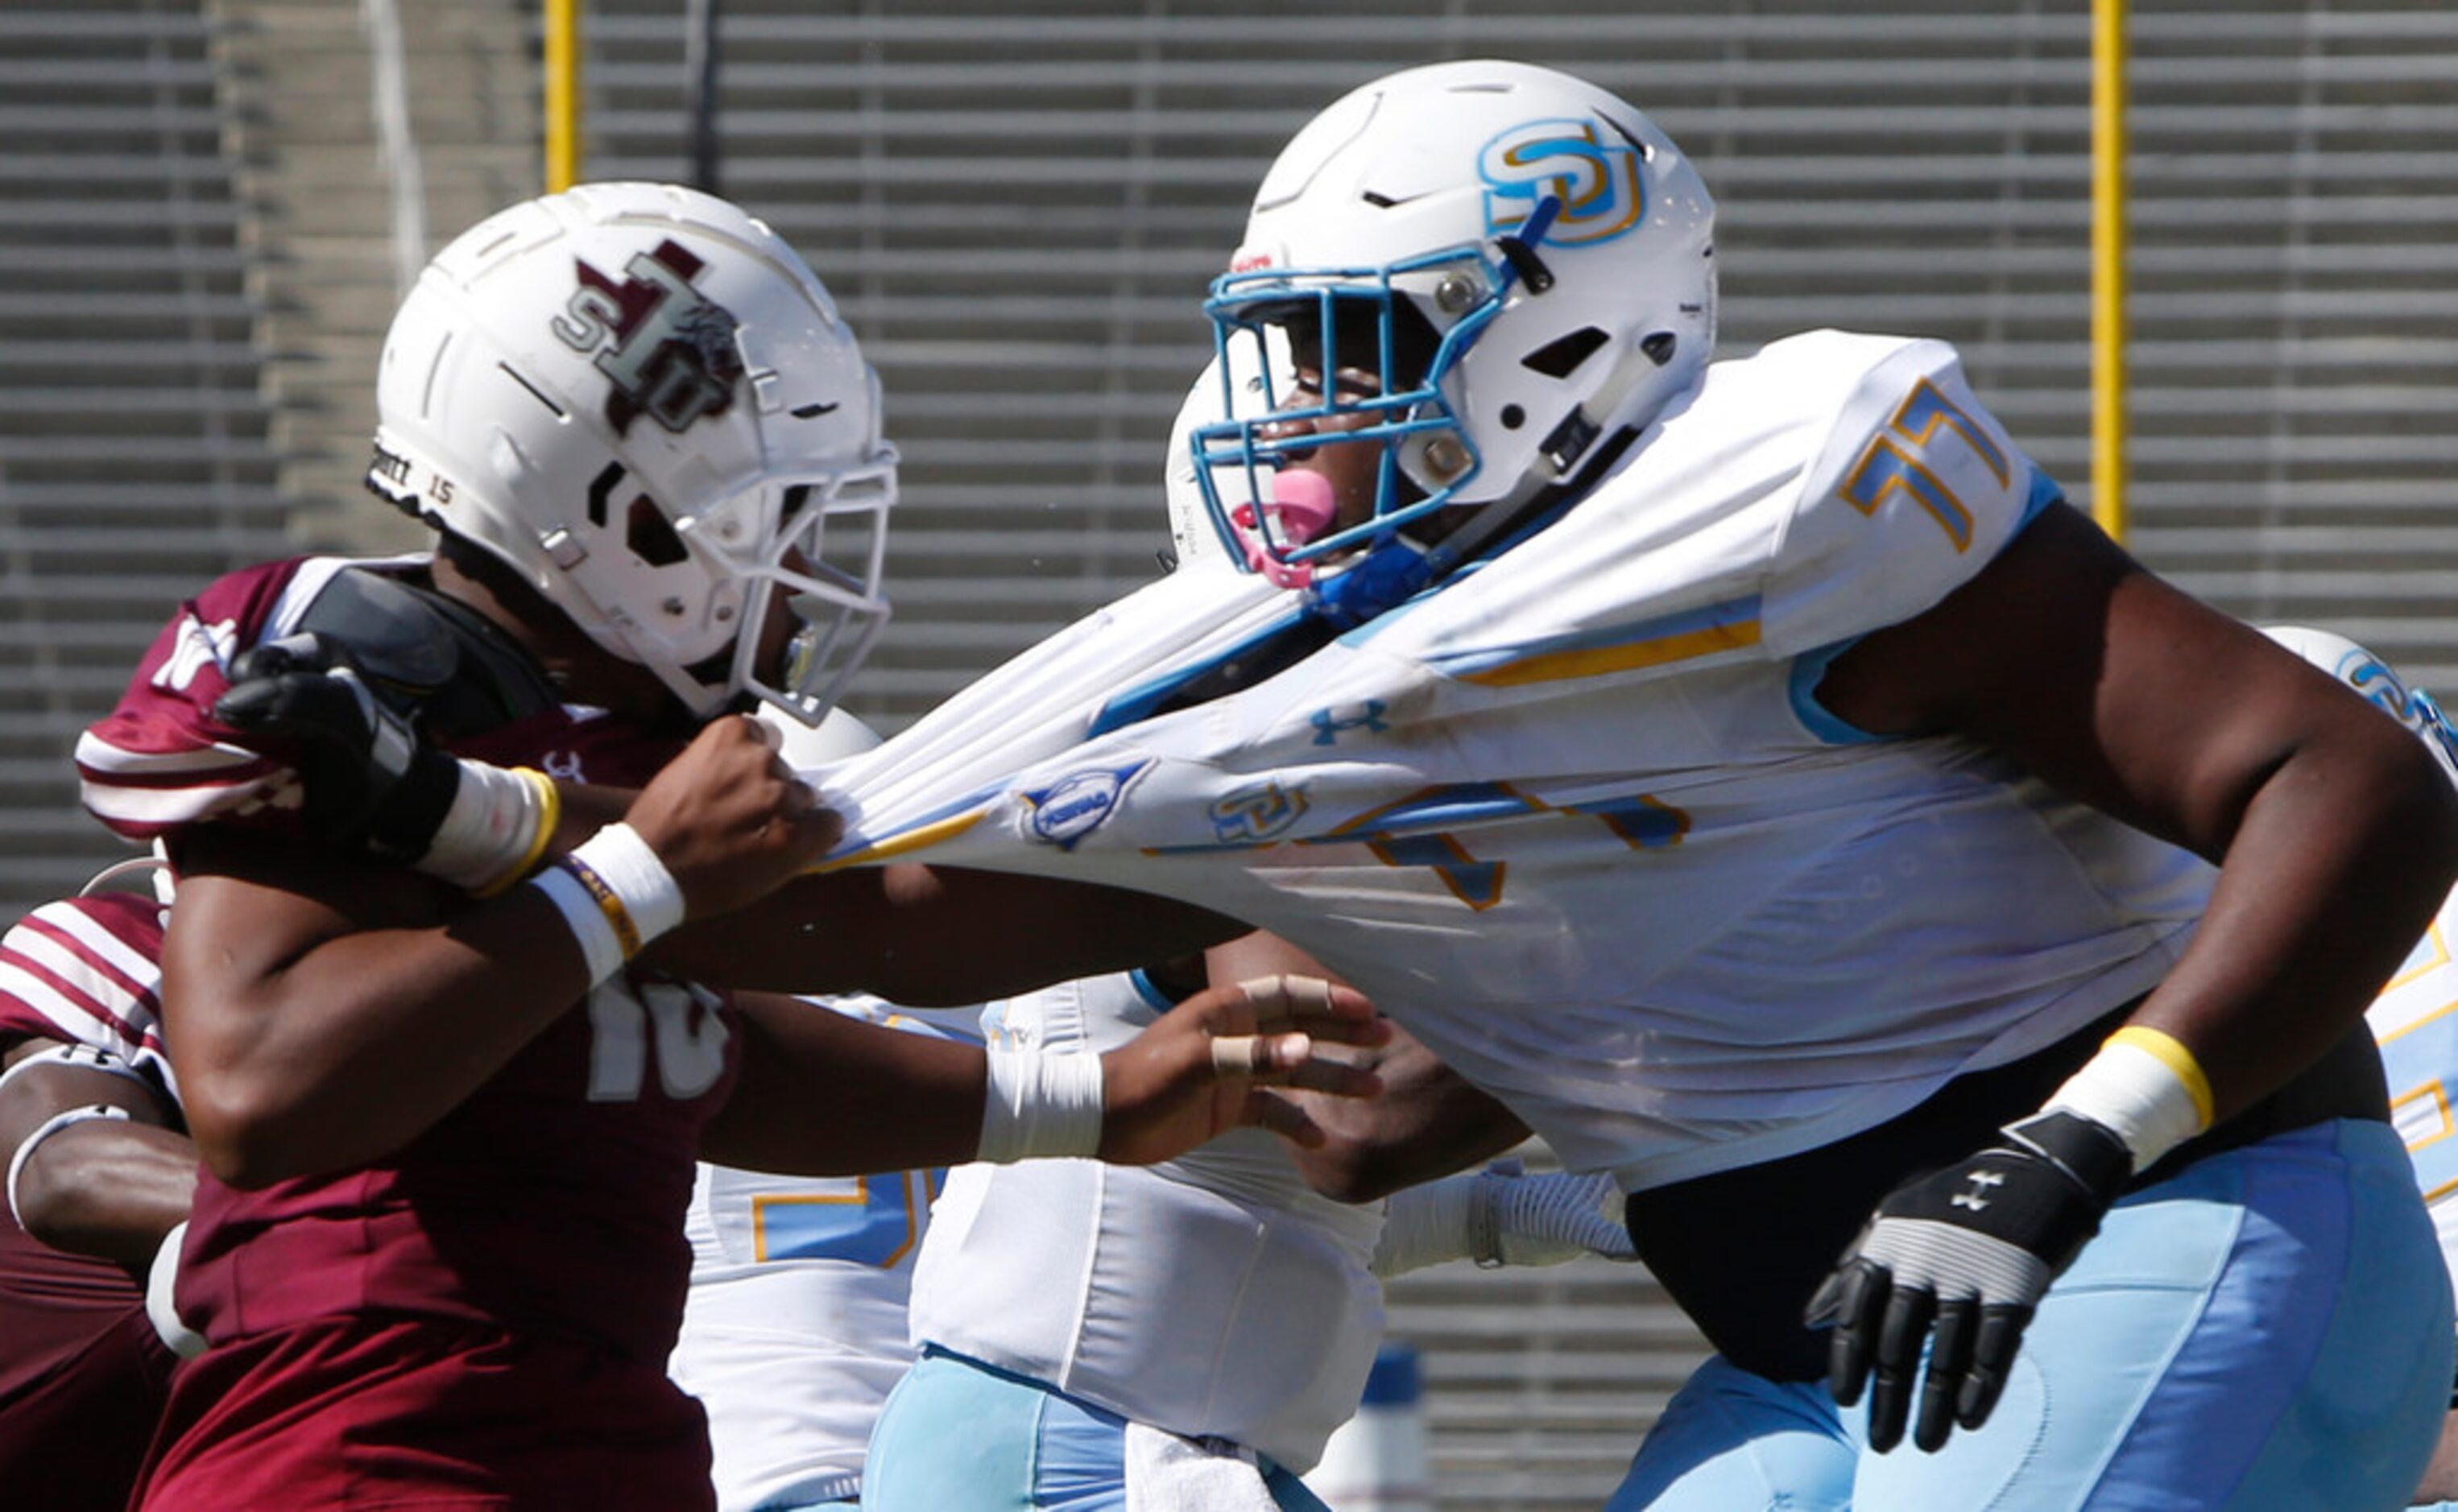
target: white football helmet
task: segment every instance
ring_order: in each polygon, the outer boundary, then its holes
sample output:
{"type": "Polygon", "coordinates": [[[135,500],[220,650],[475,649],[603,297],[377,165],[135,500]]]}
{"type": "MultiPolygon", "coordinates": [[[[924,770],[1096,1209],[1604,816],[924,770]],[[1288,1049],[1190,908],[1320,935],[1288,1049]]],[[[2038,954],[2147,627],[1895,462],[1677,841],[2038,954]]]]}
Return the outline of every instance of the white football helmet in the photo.
{"type": "Polygon", "coordinates": [[[1206,303],[1222,353],[1276,328],[1291,331],[1298,364],[1330,375],[1345,365],[1380,377],[1378,394],[1327,393],[1305,408],[1278,408],[1278,422],[1323,421],[1346,442],[1379,440],[1385,446],[1374,519],[1300,543],[1276,528],[1271,474],[1319,443],[1302,424],[1279,427],[1224,393],[1221,420],[1193,437],[1197,474],[1228,534],[1239,504],[1257,499],[1260,555],[1284,565],[1320,563],[1363,545],[1389,543],[1404,525],[1443,507],[1501,505],[1503,515],[1620,449],[1614,439],[1639,430],[1702,373],[1715,337],[1714,203],[1689,162],[1656,125],[1614,94],[1559,72],[1513,62],[1467,61],[1412,69],[1362,87],[1317,115],[1281,152],[1257,193],[1243,243],[1206,303]]]}
{"type": "MultiPolygon", "coordinates": [[[[1217,425],[1228,413],[1259,418],[1267,412],[1272,390],[1257,362],[1258,343],[1241,342],[1209,362],[1192,383],[1175,420],[1164,456],[1164,482],[1171,534],[1179,570],[1220,570],[1235,567],[1268,568],[1270,559],[1262,557],[1248,498],[1237,490],[1238,478],[1222,479],[1216,494],[1226,509],[1217,511],[1198,469],[1193,438],[1198,428],[1217,425]],[[1223,394],[1232,396],[1237,408],[1224,412],[1223,394]],[[1224,365],[1231,375],[1224,384],[1224,365]]],[[[1285,342],[1276,329],[1266,333],[1268,349],[1285,388],[1288,374],[1285,342]]]]}
{"type": "Polygon", "coordinates": [[[839,764],[881,745],[883,737],[867,723],[842,707],[831,707],[815,726],[802,724],[771,706],[763,704],[753,715],[780,732],[780,756],[794,772],[804,773],[839,764]]]}
{"type": "Polygon", "coordinates": [[[880,588],[886,519],[897,494],[897,452],[881,439],[880,387],[824,286],[774,231],[728,202],[676,185],[590,184],[508,209],[462,235],[433,259],[392,322],[381,360],[375,456],[366,481],[381,496],[503,559],[609,652],[650,669],[702,718],[753,693],[808,723],[826,712],[889,613],[880,588]],[[784,594],[800,621],[781,672],[760,666],[766,616],[784,594]]]}
{"type": "Polygon", "coordinates": [[[2411,688],[2386,662],[2360,644],[2334,632],[2307,627],[2263,626],[2263,634],[2336,678],[2398,720],[2426,742],[2453,782],[2458,782],[2458,730],[2428,693],[2411,688]]]}

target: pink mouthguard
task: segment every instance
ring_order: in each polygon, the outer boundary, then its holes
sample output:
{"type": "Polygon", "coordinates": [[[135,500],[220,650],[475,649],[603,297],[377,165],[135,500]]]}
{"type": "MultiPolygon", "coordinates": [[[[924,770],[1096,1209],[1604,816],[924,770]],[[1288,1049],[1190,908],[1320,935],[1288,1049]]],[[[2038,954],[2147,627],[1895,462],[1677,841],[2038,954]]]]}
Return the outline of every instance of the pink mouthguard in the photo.
{"type": "MultiPolygon", "coordinates": [[[[1263,506],[1274,517],[1281,539],[1289,546],[1302,546],[1323,532],[1337,509],[1332,485],[1322,474],[1302,470],[1284,470],[1271,477],[1273,497],[1263,506]]],[[[1281,563],[1265,552],[1252,505],[1240,505],[1231,515],[1243,533],[1249,567],[1281,588],[1309,586],[1313,574],[1310,563],[1281,563]]]]}

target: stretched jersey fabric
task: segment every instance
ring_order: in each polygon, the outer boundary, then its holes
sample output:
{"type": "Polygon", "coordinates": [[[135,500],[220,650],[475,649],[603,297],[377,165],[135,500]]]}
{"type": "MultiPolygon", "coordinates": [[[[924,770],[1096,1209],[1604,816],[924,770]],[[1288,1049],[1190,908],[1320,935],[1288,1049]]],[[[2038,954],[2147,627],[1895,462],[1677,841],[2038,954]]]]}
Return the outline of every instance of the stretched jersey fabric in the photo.
{"type": "MultiPolygon", "coordinates": [[[[907,1338],[907,1306],[915,1266],[945,1170],[914,1170],[856,1177],[799,1178],[701,1164],[684,1229],[694,1253],[690,1291],[669,1372],[707,1411],[719,1512],[749,1512],[852,1500],[860,1491],[865,1453],[881,1405],[913,1360],[907,1338]]],[[[814,1000],[844,1015],[930,1036],[979,1043],[978,1010],[906,1010],[865,995],[814,1000]]]]}
{"type": "MultiPolygon", "coordinates": [[[[1354,1411],[1384,1328],[1381,1287],[1366,1268],[1382,1224],[1382,1207],[1337,1204],[1311,1191],[1278,1136],[1258,1129],[1235,1131],[1177,1159],[1141,1170],[1072,1159],[960,1167],[951,1174],[913,1280],[913,1343],[938,1346],[1180,1437],[1227,1439],[1299,1473],[1314,1465],[1330,1432],[1354,1411]]],[[[1101,1053],[1127,1041],[1168,1006],[1137,975],[1122,974],[1064,984],[995,1005],[983,1021],[994,1043],[1060,1053],[1101,1053]]]]}
{"type": "MultiPolygon", "coordinates": [[[[705,1502],[707,1452],[697,1411],[664,1380],[690,1261],[681,1232],[699,1129],[730,1087],[737,1043],[725,999],[694,985],[634,971],[610,980],[536,1037],[467,1101],[393,1154],[365,1166],[244,1191],[200,1180],[177,1294],[183,1316],[215,1345],[216,1369],[182,1375],[145,1492],[148,1506],[240,1506],[273,1484],[302,1504],[348,1504],[360,1486],[452,1504],[490,1505],[594,1428],[554,1411],[564,1392],[500,1390],[506,1368],[559,1381],[593,1372],[595,1411],[639,1422],[667,1474],[630,1473],[641,1506],[705,1502]],[[420,1412],[294,1414],[297,1402],[346,1398],[351,1383],[329,1376],[367,1345],[354,1332],[409,1320],[434,1330],[389,1389],[420,1412]],[[513,1434],[485,1417],[516,1406],[531,1417],[513,1434]]],[[[125,834],[146,837],[210,820],[296,832],[299,786],[278,743],[256,747],[211,714],[238,651],[294,631],[348,571],[414,576],[418,564],[306,559],[250,569],[219,580],[184,606],[146,656],[120,705],[80,743],[89,807],[125,834]]],[[[598,711],[557,706],[447,741],[457,753],[504,764],[538,765],[569,780],[640,785],[677,752],[674,739],[598,711]]]]}
{"type": "Polygon", "coordinates": [[[1973,398],[1944,343],[1816,331],[1718,366],[1604,479],[1545,529],[1359,629],[1309,650],[1302,600],[1252,577],[1198,573],[1154,585],[1022,657],[827,781],[851,821],[838,863],[906,858],[1083,879],[1187,899],[1282,934],[1374,996],[1458,1071],[1509,1104],[1576,1170],[1611,1169],[1634,1190],[1810,1150],[1906,1111],[1951,1078],[2046,1047],[2153,986],[2177,958],[2208,896],[2209,866],[2070,800],[1959,739],[1869,738],[1820,707],[1813,692],[1827,662],[1861,634],[1923,611],[1982,569],[2057,492],[1973,398]],[[1275,674],[1212,698],[1227,663],[1281,664],[1275,674]]]}
{"type": "MultiPolygon", "coordinates": [[[[0,1481],[11,1503],[74,1512],[116,1512],[125,1505],[167,1397],[175,1357],[161,1342],[145,1312],[143,1291],[127,1269],[112,1261],[56,1251],[34,1240],[0,1209],[0,1481]]],[[[160,1055],[156,1008],[160,908],[153,901],[120,893],[45,903],[0,938],[0,1045],[29,1039],[108,1048],[156,1082],[156,1091],[170,1099],[167,1061],[160,1055]]]]}

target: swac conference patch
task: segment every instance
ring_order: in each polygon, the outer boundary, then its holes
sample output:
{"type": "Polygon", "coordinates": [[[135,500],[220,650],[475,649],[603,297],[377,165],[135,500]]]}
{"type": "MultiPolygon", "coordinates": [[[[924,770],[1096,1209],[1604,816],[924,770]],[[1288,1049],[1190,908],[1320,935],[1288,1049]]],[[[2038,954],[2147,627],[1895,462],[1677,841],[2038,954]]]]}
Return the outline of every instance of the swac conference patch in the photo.
{"type": "Polygon", "coordinates": [[[1068,850],[1111,817],[1129,785],[1154,763],[1147,760],[1118,769],[1098,769],[1067,775],[1042,790],[1019,795],[1031,807],[1028,824],[1033,838],[1068,850]]]}

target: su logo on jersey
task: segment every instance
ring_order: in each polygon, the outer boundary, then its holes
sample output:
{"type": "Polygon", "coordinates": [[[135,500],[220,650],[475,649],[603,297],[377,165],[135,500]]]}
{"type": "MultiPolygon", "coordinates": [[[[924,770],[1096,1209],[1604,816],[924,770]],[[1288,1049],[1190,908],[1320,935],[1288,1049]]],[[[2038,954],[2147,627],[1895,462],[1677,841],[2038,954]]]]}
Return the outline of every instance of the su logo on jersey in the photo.
{"type": "Polygon", "coordinates": [[[584,261],[574,260],[579,285],[551,323],[554,336],[576,352],[594,353],[594,365],[611,381],[605,414],[619,437],[644,412],[669,432],[680,433],[699,419],[727,410],[745,369],[736,337],[740,322],[692,285],[705,263],[680,244],[667,239],[650,253],[634,255],[620,282],[584,261]]]}
{"type": "Polygon", "coordinates": [[[1638,149],[1626,141],[1608,141],[1594,119],[1550,119],[1523,123],[1497,135],[1480,151],[1479,172],[1487,186],[1486,216],[1489,234],[1500,234],[1521,223],[1545,195],[1554,195],[1563,205],[1558,218],[1545,238],[1548,246],[1577,246],[1611,241],[1635,229],[1645,217],[1645,197],[1638,149]]]}

